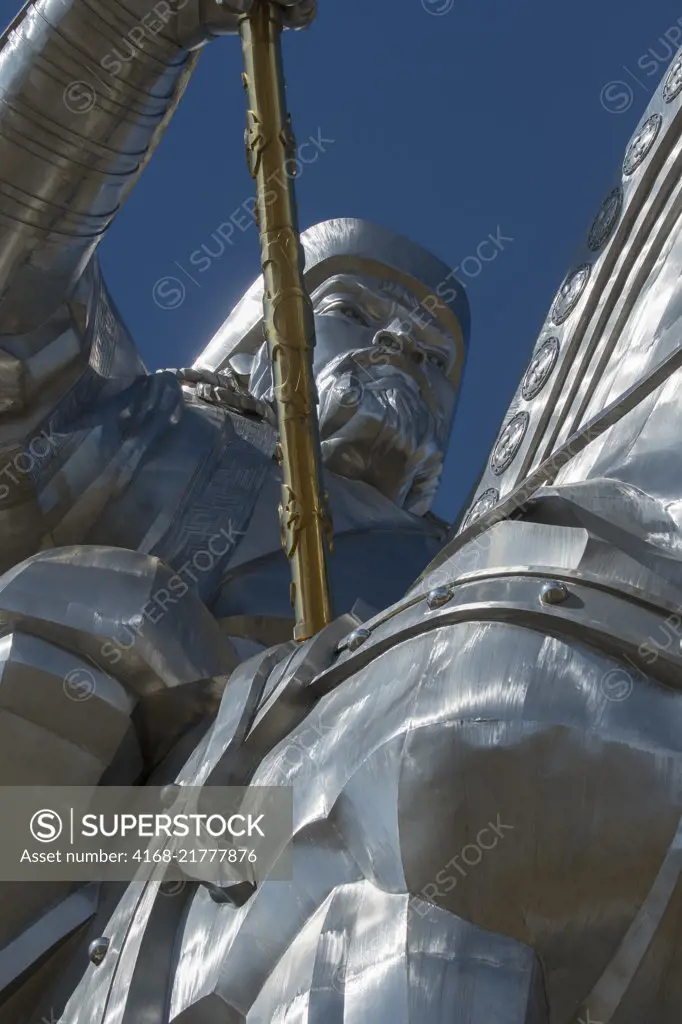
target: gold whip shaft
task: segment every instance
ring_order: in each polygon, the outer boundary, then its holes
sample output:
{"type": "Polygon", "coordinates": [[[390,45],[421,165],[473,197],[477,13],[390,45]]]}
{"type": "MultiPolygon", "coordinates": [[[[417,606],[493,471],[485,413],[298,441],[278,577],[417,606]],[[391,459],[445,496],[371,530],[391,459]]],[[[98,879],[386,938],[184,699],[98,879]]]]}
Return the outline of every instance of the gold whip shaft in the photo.
{"type": "Polygon", "coordinates": [[[295,640],[310,638],[331,621],[332,615],[326,550],[331,541],[331,524],[320,487],[321,465],[316,391],[312,367],[315,329],[312,305],[304,284],[303,263],[293,179],[295,172],[295,141],[286,107],[281,45],[282,22],[278,8],[267,0],[256,0],[251,14],[240,22],[245,71],[243,79],[248,101],[246,145],[250,170],[257,184],[256,212],[259,226],[264,287],[264,321],[276,398],[283,485],[279,512],[283,546],[290,561],[292,576],[291,595],[296,617],[295,640]]]}

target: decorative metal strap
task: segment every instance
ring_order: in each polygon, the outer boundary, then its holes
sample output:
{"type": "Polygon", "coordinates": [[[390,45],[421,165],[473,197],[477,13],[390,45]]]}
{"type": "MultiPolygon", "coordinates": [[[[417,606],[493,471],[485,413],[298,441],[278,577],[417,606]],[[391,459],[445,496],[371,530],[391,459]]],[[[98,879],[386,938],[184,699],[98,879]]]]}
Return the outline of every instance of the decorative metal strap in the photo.
{"type": "Polygon", "coordinates": [[[564,569],[559,573],[540,567],[511,567],[469,576],[412,597],[351,633],[338,644],[336,663],[314,680],[313,689],[321,696],[395,646],[433,629],[468,622],[502,622],[589,644],[603,655],[630,667],[622,670],[628,686],[632,687],[650,677],[656,678],[671,688],[681,691],[682,653],[673,649],[661,651],[654,667],[650,662],[644,641],[653,636],[669,610],[665,602],[634,588],[610,586],[594,576],[564,569]]]}
{"type": "Polygon", "coordinates": [[[463,546],[499,522],[517,515],[540,488],[553,482],[561,469],[607,430],[645,400],[660,386],[682,367],[682,346],[659,362],[649,374],[626,390],[603,410],[570,436],[568,440],[543,462],[524,480],[497,504],[476,519],[470,520],[460,533],[456,522],[445,546],[426,568],[414,586],[438,568],[463,546]]]}

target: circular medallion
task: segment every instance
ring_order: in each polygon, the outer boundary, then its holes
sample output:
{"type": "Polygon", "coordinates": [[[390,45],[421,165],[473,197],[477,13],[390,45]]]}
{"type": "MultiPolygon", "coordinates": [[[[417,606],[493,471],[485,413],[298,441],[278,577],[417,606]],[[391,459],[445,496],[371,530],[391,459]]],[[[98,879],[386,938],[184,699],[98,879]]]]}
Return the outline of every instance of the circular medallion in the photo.
{"type": "Polygon", "coordinates": [[[533,355],[522,381],[521,391],[523,399],[528,401],[534,398],[543,388],[550,376],[557,361],[560,345],[558,337],[553,336],[544,340],[533,355]]]}
{"type": "Polygon", "coordinates": [[[589,279],[591,268],[589,264],[583,264],[569,274],[562,285],[557,295],[552,309],[551,318],[555,325],[559,325],[567,319],[574,309],[581,297],[589,279]]]}
{"type": "Polygon", "coordinates": [[[623,200],[623,190],[619,187],[611,192],[604,200],[592,224],[588,238],[589,249],[594,252],[599,251],[611,235],[621,215],[623,200]]]}
{"type": "Polygon", "coordinates": [[[663,119],[661,114],[654,114],[645,121],[633,138],[626,152],[623,167],[623,172],[626,177],[632,175],[645,159],[651,150],[659,134],[663,119]]]}
{"type": "Polygon", "coordinates": [[[490,465],[494,474],[499,475],[505,471],[512,462],[520,447],[526,432],[530,416],[525,412],[521,412],[514,415],[503,428],[493,450],[490,465]]]}
{"type": "Polygon", "coordinates": [[[471,507],[465,518],[461,529],[464,529],[475,522],[498,503],[499,499],[499,491],[495,488],[489,488],[480,494],[471,507]]]}
{"type": "Polygon", "coordinates": [[[671,66],[666,77],[663,89],[663,97],[666,103],[670,102],[678,96],[682,90],[682,56],[679,56],[671,66]]]}

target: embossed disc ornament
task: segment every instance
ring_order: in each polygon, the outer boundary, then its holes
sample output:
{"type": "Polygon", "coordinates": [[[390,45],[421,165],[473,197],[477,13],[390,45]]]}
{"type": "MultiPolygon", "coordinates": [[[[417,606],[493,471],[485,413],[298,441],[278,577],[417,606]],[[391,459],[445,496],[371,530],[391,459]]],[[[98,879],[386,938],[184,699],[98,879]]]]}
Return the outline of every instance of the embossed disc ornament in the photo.
{"type": "Polygon", "coordinates": [[[675,99],[679,95],[682,90],[682,56],[680,56],[673,63],[666,77],[663,89],[663,99],[668,103],[675,99]]]}
{"type": "Polygon", "coordinates": [[[654,114],[645,121],[633,138],[626,152],[623,167],[624,176],[630,176],[642,163],[650,152],[658,136],[662,123],[662,115],[654,114]]]}
{"type": "Polygon", "coordinates": [[[552,372],[558,357],[560,345],[558,338],[553,336],[544,340],[534,354],[523,378],[521,389],[524,400],[528,401],[534,398],[544,387],[552,372]]]}
{"type": "Polygon", "coordinates": [[[588,238],[588,245],[591,251],[596,252],[602,247],[611,235],[620,217],[623,203],[623,193],[620,187],[613,190],[604,200],[592,224],[588,238]]]}
{"type": "Polygon", "coordinates": [[[553,305],[551,317],[554,324],[559,325],[565,321],[575,308],[581,297],[589,279],[591,268],[589,264],[583,264],[569,274],[560,289],[553,305]]]}
{"type": "Polygon", "coordinates": [[[499,491],[495,488],[489,488],[480,494],[473,504],[464,520],[461,529],[465,529],[479,519],[499,502],[499,491]]]}
{"type": "Polygon", "coordinates": [[[521,445],[526,432],[530,416],[525,412],[519,412],[503,428],[495,445],[491,458],[491,469],[495,475],[499,475],[506,470],[515,457],[521,445]]]}

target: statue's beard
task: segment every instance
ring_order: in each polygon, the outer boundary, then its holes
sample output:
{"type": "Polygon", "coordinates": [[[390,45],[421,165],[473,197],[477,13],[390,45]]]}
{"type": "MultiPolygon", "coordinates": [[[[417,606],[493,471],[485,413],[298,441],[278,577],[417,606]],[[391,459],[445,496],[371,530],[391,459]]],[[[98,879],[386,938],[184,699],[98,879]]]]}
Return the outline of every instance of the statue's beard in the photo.
{"type": "Polygon", "coordinates": [[[317,377],[320,431],[323,462],[330,471],[343,477],[366,481],[398,504],[417,514],[427,511],[435,493],[442,466],[444,424],[427,408],[414,378],[386,357],[384,362],[378,364],[370,359],[371,351],[361,349],[340,356],[330,362],[317,377]]]}

